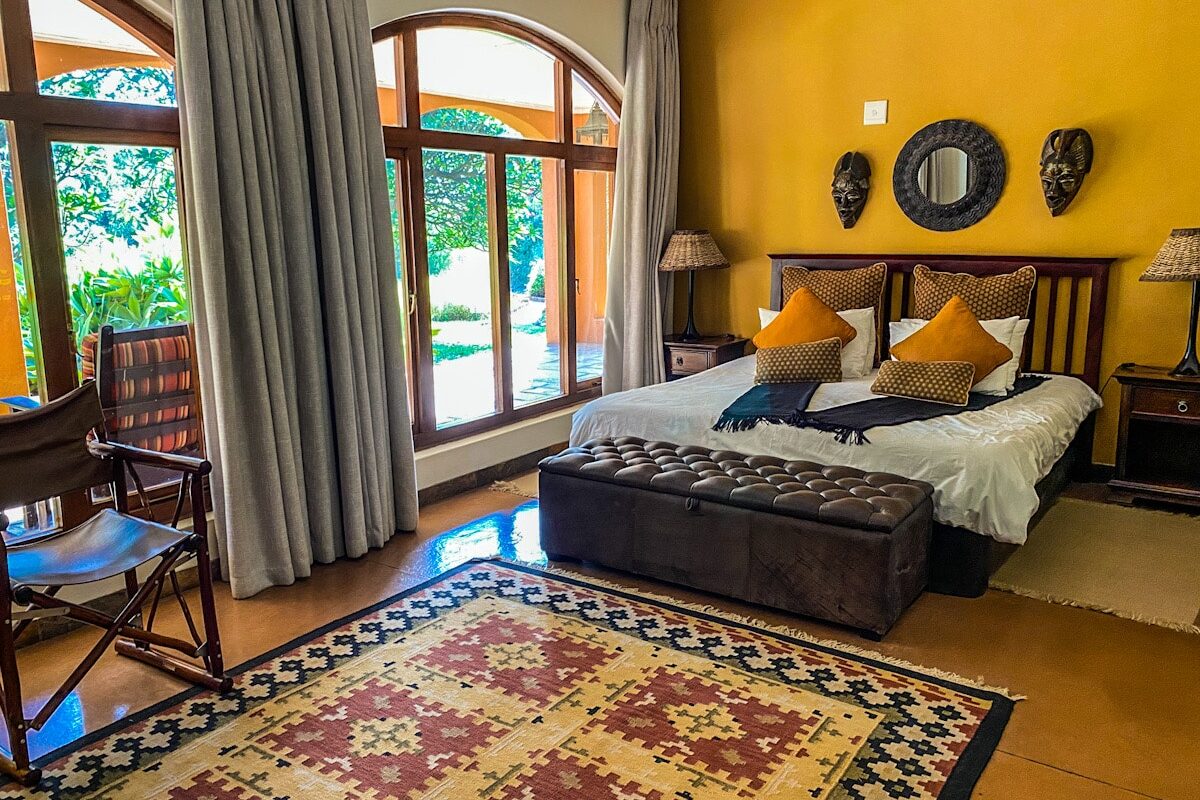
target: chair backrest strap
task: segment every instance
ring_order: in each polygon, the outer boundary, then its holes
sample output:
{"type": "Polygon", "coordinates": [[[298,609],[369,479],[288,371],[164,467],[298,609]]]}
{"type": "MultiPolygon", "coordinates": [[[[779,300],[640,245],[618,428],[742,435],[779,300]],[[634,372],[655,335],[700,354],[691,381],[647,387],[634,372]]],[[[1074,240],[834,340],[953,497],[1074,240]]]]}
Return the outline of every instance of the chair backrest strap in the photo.
{"type": "Polygon", "coordinates": [[[95,381],[87,381],[75,390],[37,409],[0,416],[0,508],[6,508],[108,483],[113,480],[113,464],[93,455],[88,449],[87,440],[94,428],[103,431],[103,418],[95,381]]]}

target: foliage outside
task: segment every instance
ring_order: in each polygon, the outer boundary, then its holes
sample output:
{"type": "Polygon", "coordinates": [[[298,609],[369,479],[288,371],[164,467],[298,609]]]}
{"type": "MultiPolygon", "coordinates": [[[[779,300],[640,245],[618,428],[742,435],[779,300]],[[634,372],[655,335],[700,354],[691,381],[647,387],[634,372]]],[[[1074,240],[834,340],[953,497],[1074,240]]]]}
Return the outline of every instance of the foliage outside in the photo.
{"type": "MultiPolygon", "coordinates": [[[[442,150],[425,150],[423,156],[429,271],[431,276],[439,275],[450,266],[452,251],[467,248],[489,252],[488,203],[486,157],[479,153],[442,150]]],[[[510,291],[516,294],[527,294],[534,267],[543,257],[543,199],[541,158],[511,155],[505,162],[506,186],[508,199],[507,220],[510,249],[510,291]]],[[[423,128],[493,136],[513,136],[516,132],[495,118],[482,112],[457,108],[443,108],[422,114],[423,128]]]]}
{"type": "Polygon", "coordinates": [[[431,320],[437,322],[460,321],[481,321],[487,319],[487,314],[472,309],[465,305],[456,303],[449,303],[435,307],[431,310],[431,320]]]}
{"type": "MultiPolygon", "coordinates": [[[[121,330],[187,321],[190,315],[182,254],[174,156],[171,148],[57,143],[52,151],[77,353],[83,338],[108,323],[121,330]]],[[[487,252],[489,246],[486,161],[481,154],[427,149],[424,160],[430,275],[437,275],[449,267],[453,250],[469,248],[487,252]]],[[[506,159],[507,219],[510,247],[510,291],[540,296],[544,278],[534,270],[543,257],[543,200],[541,159],[515,156],[506,159]]],[[[165,105],[176,104],[173,72],[159,68],[115,67],[76,71],[48,78],[39,87],[42,94],[165,105]]],[[[17,206],[7,138],[0,135],[0,168],[15,262],[19,310],[30,390],[37,391],[35,310],[26,283],[26,272],[15,210],[17,206]]],[[[512,129],[487,114],[463,109],[440,109],[422,116],[425,127],[495,136],[514,136],[512,129]]],[[[435,362],[489,349],[489,345],[435,343],[435,362]]],[[[437,321],[479,321],[487,316],[452,303],[435,311],[437,321]]],[[[393,229],[397,239],[397,275],[402,272],[396,210],[393,206],[393,229]]],[[[395,198],[395,167],[389,164],[388,180],[395,198]]]]}

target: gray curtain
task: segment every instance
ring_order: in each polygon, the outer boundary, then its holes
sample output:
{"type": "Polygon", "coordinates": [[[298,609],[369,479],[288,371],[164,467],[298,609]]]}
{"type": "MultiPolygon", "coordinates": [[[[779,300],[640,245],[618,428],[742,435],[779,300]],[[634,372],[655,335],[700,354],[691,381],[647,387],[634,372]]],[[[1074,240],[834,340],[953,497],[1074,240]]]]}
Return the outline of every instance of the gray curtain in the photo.
{"type": "Polygon", "coordinates": [[[632,0],[629,13],[626,75],[616,176],[614,210],[608,273],[603,379],[603,389],[606,394],[664,381],[663,331],[669,327],[672,312],[670,276],[657,271],[657,265],[675,225],[678,181],[680,88],[677,26],[678,0],[632,0]]]}
{"type": "Polygon", "coordinates": [[[175,25],[193,308],[207,447],[215,468],[212,482],[221,569],[237,598],[309,575],[311,563],[358,556],[385,543],[395,531],[415,529],[417,514],[414,467],[384,156],[368,22],[363,0],[176,0],[175,25]]]}

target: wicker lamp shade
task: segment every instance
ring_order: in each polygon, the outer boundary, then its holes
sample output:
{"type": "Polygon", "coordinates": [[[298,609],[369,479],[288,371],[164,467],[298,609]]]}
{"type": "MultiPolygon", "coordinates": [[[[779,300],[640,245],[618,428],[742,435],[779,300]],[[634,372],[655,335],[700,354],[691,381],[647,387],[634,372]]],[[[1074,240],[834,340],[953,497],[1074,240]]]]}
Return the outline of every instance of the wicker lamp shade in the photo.
{"type": "Polygon", "coordinates": [[[1200,349],[1197,342],[1197,330],[1200,325],[1200,228],[1181,228],[1173,230],[1153,261],[1140,277],[1141,281],[1164,282],[1192,282],[1192,299],[1187,332],[1185,355],[1170,375],[1185,377],[1200,377],[1200,349]]]}
{"type": "Polygon", "coordinates": [[[1168,239],[1151,263],[1140,277],[1141,281],[1159,282],[1200,280],[1200,228],[1180,228],[1172,231],[1168,239]]]}
{"type": "Polygon", "coordinates": [[[674,232],[658,267],[660,271],[690,271],[726,268],[730,265],[707,230],[681,230],[674,232]]]}

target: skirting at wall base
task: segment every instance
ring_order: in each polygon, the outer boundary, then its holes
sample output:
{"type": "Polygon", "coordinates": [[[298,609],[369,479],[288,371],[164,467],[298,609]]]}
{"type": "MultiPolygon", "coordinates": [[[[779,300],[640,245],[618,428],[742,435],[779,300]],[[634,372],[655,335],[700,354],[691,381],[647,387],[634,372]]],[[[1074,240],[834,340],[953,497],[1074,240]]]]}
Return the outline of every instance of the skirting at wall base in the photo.
{"type": "Polygon", "coordinates": [[[418,496],[420,506],[425,506],[464,492],[503,481],[507,478],[533,470],[543,458],[559,453],[567,446],[565,441],[541,450],[507,460],[498,464],[471,472],[420,490],[418,496]]]}

